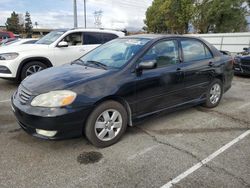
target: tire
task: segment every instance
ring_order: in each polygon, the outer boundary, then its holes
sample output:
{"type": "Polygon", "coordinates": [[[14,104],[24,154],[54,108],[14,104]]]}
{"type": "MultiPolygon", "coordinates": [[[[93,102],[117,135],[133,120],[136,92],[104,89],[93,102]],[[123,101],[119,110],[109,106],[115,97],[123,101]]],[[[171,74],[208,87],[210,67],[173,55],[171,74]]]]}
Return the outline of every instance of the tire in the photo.
{"type": "Polygon", "coordinates": [[[32,61],[30,62],[29,62],[23,66],[21,73],[21,81],[25,79],[26,77],[31,75],[42,70],[47,68],[47,66],[43,63],[39,61],[32,61]]]}
{"type": "Polygon", "coordinates": [[[106,101],[97,106],[89,116],[85,126],[85,135],[87,138],[94,146],[99,147],[106,147],[111,145],[115,143],[121,138],[127,127],[128,117],[126,109],[120,103],[113,101],[106,101]],[[115,117],[112,116],[115,115],[115,117]]]}
{"type": "Polygon", "coordinates": [[[213,108],[217,106],[218,106],[223,95],[223,85],[221,81],[222,80],[216,79],[210,84],[210,86],[208,88],[206,95],[206,102],[202,105],[208,108],[213,108]]]}

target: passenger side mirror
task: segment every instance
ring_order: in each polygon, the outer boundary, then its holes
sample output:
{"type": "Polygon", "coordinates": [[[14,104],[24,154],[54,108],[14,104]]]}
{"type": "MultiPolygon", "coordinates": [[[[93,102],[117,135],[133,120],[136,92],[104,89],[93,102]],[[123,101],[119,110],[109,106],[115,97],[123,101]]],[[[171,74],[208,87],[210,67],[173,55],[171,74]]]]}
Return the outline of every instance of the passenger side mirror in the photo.
{"type": "Polygon", "coordinates": [[[156,68],[157,66],[157,65],[156,61],[152,60],[148,61],[143,61],[138,64],[137,69],[137,70],[152,69],[156,68]]]}
{"type": "Polygon", "coordinates": [[[68,47],[69,46],[67,42],[63,41],[59,42],[57,46],[60,47],[68,47]]]}

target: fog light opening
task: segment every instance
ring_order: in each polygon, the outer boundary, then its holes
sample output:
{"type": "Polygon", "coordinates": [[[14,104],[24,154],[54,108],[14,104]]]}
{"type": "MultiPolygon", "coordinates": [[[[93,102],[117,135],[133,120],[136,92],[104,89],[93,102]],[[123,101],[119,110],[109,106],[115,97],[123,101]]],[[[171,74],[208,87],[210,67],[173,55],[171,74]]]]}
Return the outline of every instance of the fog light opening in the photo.
{"type": "Polygon", "coordinates": [[[36,129],[36,133],[40,135],[42,135],[48,137],[52,137],[56,135],[57,133],[57,131],[50,131],[38,129],[36,129]]]}

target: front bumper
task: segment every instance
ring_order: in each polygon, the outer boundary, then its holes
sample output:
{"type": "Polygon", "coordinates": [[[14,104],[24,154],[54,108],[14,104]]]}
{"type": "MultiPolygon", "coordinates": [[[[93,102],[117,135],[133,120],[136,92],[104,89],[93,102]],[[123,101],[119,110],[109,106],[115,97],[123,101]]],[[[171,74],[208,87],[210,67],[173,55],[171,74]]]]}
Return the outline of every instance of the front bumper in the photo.
{"type": "Polygon", "coordinates": [[[82,136],[83,132],[83,128],[86,120],[91,110],[90,108],[79,108],[75,109],[69,108],[71,109],[63,108],[47,108],[33,107],[29,105],[25,105],[21,104],[18,100],[12,97],[11,102],[13,111],[17,119],[19,124],[27,133],[32,135],[36,137],[48,139],[60,139],[77,137],[82,136]],[[45,136],[37,133],[36,129],[39,129],[49,131],[57,131],[57,133],[52,137],[45,136]]]}
{"type": "Polygon", "coordinates": [[[19,59],[16,59],[12,60],[1,60],[0,63],[0,67],[3,67],[0,70],[0,78],[16,78],[18,66],[17,64],[18,64],[19,59]]]}
{"type": "Polygon", "coordinates": [[[250,65],[243,65],[239,63],[235,63],[234,66],[234,70],[235,74],[250,75],[250,65]]]}

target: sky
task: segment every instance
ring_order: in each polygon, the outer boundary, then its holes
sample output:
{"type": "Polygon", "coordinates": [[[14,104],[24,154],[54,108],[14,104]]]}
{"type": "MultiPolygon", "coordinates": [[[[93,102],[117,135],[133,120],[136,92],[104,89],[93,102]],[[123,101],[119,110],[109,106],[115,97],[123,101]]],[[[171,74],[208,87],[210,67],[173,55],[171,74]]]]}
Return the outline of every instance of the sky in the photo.
{"type": "MultiPolygon", "coordinates": [[[[5,25],[6,20],[11,14],[14,11],[24,16],[27,10],[31,15],[31,19],[33,23],[38,22],[38,28],[49,28],[53,29],[58,28],[71,28],[74,26],[73,19],[73,0],[0,0],[0,25],[5,25]]],[[[95,21],[94,12],[97,11],[102,10],[103,12],[101,20],[102,24],[102,27],[107,28],[118,29],[122,29],[126,28],[132,30],[140,30],[144,25],[143,21],[145,18],[145,13],[147,9],[151,4],[153,0],[86,0],[87,10],[87,27],[95,27],[95,21]]],[[[84,5],[84,0],[77,0],[78,18],[78,26],[83,28],[84,24],[84,13],[83,9],[84,5]]]]}

